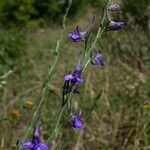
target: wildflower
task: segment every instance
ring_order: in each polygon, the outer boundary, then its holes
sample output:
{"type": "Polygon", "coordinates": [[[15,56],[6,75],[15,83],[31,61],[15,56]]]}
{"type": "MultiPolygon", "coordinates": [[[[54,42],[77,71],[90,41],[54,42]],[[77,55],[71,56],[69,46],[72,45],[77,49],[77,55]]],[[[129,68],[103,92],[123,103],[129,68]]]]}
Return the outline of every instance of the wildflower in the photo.
{"type": "Polygon", "coordinates": [[[124,27],[124,23],[122,22],[116,22],[111,20],[109,23],[109,25],[110,29],[114,30],[118,30],[123,28],[124,27]]]}
{"type": "Polygon", "coordinates": [[[99,65],[104,66],[104,61],[100,52],[97,52],[91,61],[91,64],[94,65],[99,65]]]}
{"type": "Polygon", "coordinates": [[[77,26],[75,30],[73,31],[75,32],[71,32],[67,35],[74,41],[72,42],[78,42],[87,37],[90,33],[91,27],[93,24],[95,20],[95,16],[94,16],[91,22],[88,26],[85,31],[81,32],[79,28],[79,26],[77,26]]]}
{"type": "Polygon", "coordinates": [[[108,8],[108,10],[113,11],[119,10],[120,9],[120,5],[116,3],[112,3],[108,8]]]}
{"type": "Polygon", "coordinates": [[[70,121],[73,127],[74,128],[78,130],[82,128],[83,126],[82,115],[81,111],[80,113],[75,115],[71,115],[70,121]]]}
{"type": "Polygon", "coordinates": [[[66,81],[71,81],[71,83],[77,84],[78,83],[82,83],[83,82],[83,78],[81,77],[81,73],[80,64],[79,66],[80,59],[77,64],[73,73],[71,73],[71,72],[66,75],[64,79],[66,81]]]}
{"type": "Polygon", "coordinates": [[[22,115],[21,114],[19,110],[14,108],[14,109],[11,110],[10,115],[14,118],[18,118],[22,115]]]}
{"type": "Polygon", "coordinates": [[[25,107],[28,108],[32,108],[33,106],[33,101],[29,99],[29,101],[28,99],[25,103],[25,107]]]}
{"type": "Polygon", "coordinates": [[[77,64],[73,73],[71,72],[68,73],[64,78],[64,79],[66,82],[64,84],[63,90],[63,94],[69,93],[71,92],[75,94],[79,94],[80,92],[77,90],[75,85],[78,84],[82,83],[84,81],[82,77],[81,76],[80,61],[80,60],[79,58],[77,64]]]}
{"type": "Polygon", "coordinates": [[[88,32],[88,30],[84,31],[85,32],[80,32],[79,27],[80,26],[77,26],[74,32],[70,32],[68,35],[73,41],[74,42],[78,42],[84,38],[85,38],[88,32]]]}
{"type": "Polygon", "coordinates": [[[144,104],[143,108],[146,109],[150,109],[150,103],[145,103],[147,104],[144,104]]]}
{"type": "Polygon", "coordinates": [[[30,148],[32,150],[48,150],[48,147],[46,143],[40,141],[38,129],[38,125],[36,125],[36,128],[33,135],[33,140],[32,141],[28,141],[21,144],[21,147],[24,149],[29,149],[30,148]]]}

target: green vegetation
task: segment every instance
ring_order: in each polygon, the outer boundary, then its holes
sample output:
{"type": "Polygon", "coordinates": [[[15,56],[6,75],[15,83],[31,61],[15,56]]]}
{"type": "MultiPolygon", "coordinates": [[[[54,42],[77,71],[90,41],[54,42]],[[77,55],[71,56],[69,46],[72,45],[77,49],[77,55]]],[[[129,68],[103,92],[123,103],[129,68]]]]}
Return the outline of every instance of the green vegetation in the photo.
{"type": "MultiPolygon", "coordinates": [[[[23,26],[27,25],[31,26],[36,23],[37,23],[37,19],[39,24],[42,24],[47,22],[51,22],[55,21],[60,23],[60,19],[61,20],[68,2],[68,0],[28,0],[30,1],[24,0],[3,0],[1,1],[0,2],[0,22],[1,26],[8,27],[15,25],[23,26]]],[[[134,21],[140,25],[147,26],[148,26],[149,4],[149,0],[130,0],[126,1],[122,1],[123,11],[122,15],[125,19],[126,17],[126,21],[130,20],[131,21],[130,19],[131,17],[133,22],[134,21]]],[[[88,5],[100,8],[104,5],[105,0],[75,0],[74,2],[73,0],[73,5],[71,6],[71,10],[69,14],[70,18],[76,14],[86,6],[88,5]]]]}
{"type": "MultiPolygon", "coordinates": [[[[1,1],[0,4],[0,20],[1,24],[5,26],[8,25],[8,26],[16,24],[22,26],[30,24],[38,19],[39,19],[39,22],[47,21],[50,22],[55,21],[59,21],[59,18],[63,16],[68,2],[68,0],[64,1],[66,0],[32,0],[28,1],[24,0],[7,0],[5,1],[1,1]],[[9,24],[8,22],[9,20],[9,24]]],[[[73,4],[71,8],[70,16],[74,15],[75,14],[81,9],[83,8],[83,4],[84,6],[87,2],[84,0],[75,0],[77,1],[73,1],[73,4]]],[[[97,4],[99,2],[97,1],[93,4],[97,4]]],[[[92,1],[88,0],[88,3],[92,3],[90,2],[92,1]]]]}
{"type": "MultiPolygon", "coordinates": [[[[143,31],[139,24],[140,11],[144,12],[141,16],[145,16],[144,22],[147,22],[147,5],[146,1],[136,1],[130,0],[122,3],[125,8],[121,14],[123,19],[125,17],[129,26],[131,25],[129,20],[131,17],[134,21],[133,29],[129,28],[118,32],[108,32],[104,34],[102,39],[98,43],[96,47],[101,50],[104,56],[106,64],[104,67],[96,68],[92,66],[88,68],[88,73],[84,72],[85,84],[81,86],[80,104],[83,109],[88,108],[89,104],[93,104],[96,93],[103,88],[103,93],[98,107],[93,111],[84,128],[81,132],[76,132],[70,128],[68,124],[64,124],[59,137],[51,145],[52,149],[59,150],[76,150],[80,149],[93,150],[121,149],[125,150],[140,149],[146,150],[150,149],[150,118],[150,71],[150,53],[149,48],[150,46],[146,25],[143,31]]],[[[17,140],[23,136],[24,130],[30,121],[37,105],[41,90],[43,80],[45,79],[45,71],[49,65],[54,61],[54,49],[56,46],[56,42],[62,29],[56,22],[43,27],[36,25],[36,28],[29,28],[36,22],[42,22],[55,19],[59,22],[64,13],[66,3],[62,0],[44,0],[46,1],[38,0],[10,0],[0,1],[0,20],[2,28],[0,30],[0,122],[0,149],[13,149],[17,140]],[[7,74],[8,72],[8,76],[2,77],[7,74]]],[[[60,47],[60,58],[48,86],[48,91],[41,112],[41,120],[42,126],[41,137],[45,142],[51,133],[59,111],[61,96],[61,88],[63,84],[64,75],[68,70],[73,68],[79,51],[79,47],[81,43],[77,46],[71,42],[67,35],[68,32],[73,30],[76,25],[83,27],[87,25],[86,22],[94,15],[99,16],[99,11],[96,6],[101,0],[92,1],[88,0],[90,3],[84,6],[86,0],[74,0],[70,16],[75,15],[67,20],[65,33],[60,47]]]]}
{"type": "Polygon", "coordinates": [[[13,68],[13,66],[18,65],[20,66],[20,61],[24,59],[25,54],[25,50],[27,45],[26,35],[24,31],[21,29],[16,28],[16,29],[11,30],[1,29],[0,32],[0,73],[1,75],[6,72],[9,68],[13,68]]]}
{"type": "Polygon", "coordinates": [[[148,28],[149,12],[149,0],[126,0],[128,1],[123,1],[124,11],[123,10],[124,14],[124,15],[127,19],[128,20],[132,21],[131,20],[130,18],[132,17],[133,24],[134,23],[138,23],[139,25],[145,27],[143,28],[148,28]]]}

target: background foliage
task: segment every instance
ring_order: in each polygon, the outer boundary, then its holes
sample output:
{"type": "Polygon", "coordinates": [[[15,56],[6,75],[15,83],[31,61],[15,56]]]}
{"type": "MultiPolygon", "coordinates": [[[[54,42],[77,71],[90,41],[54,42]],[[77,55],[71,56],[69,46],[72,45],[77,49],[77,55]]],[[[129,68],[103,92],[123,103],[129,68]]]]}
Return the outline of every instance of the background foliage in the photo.
{"type": "MultiPolygon", "coordinates": [[[[42,21],[46,21],[50,22],[59,20],[59,18],[63,16],[68,0],[40,0],[28,0],[30,1],[24,0],[3,0],[1,1],[0,2],[0,21],[1,25],[5,26],[9,26],[13,24],[17,24],[22,25],[30,24],[31,21],[35,21],[37,19],[41,19],[42,21]]],[[[149,1],[147,0],[130,0],[126,1],[122,1],[123,8],[123,16],[128,19],[129,19],[129,14],[133,19],[134,21],[142,25],[147,25],[148,21],[149,1]]],[[[71,10],[69,15],[71,16],[76,14],[79,10],[83,8],[83,6],[90,5],[96,7],[100,7],[104,4],[104,0],[75,0],[72,5],[71,10]]]]}
{"type": "Polygon", "coordinates": [[[123,13],[124,17],[128,18],[125,20],[130,20],[131,22],[130,18],[132,17],[132,21],[134,21],[131,23],[137,23],[141,26],[143,26],[143,28],[148,28],[149,14],[150,13],[149,0],[124,0],[123,3],[123,9],[124,7],[123,13]]]}
{"type": "MultiPolygon", "coordinates": [[[[1,50],[0,55],[2,64],[6,62],[6,60],[4,59],[10,58],[7,60],[8,63],[12,61],[8,61],[11,58],[20,57],[22,53],[25,48],[26,39],[24,31],[20,31],[20,27],[27,27],[32,28],[36,27],[40,25],[43,25],[55,22],[59,24],[61,21],[62,17],[64,14],[66,6],[67,6],[68,0],[33,0],[3,0],[1,1],[0,2],[0,24],[1,28],[0,35],[0,44],[1,50]],[[9,32],[7,29],[10,28],[9,32]],[[13,30],[15,31],[10,31],[13,30]]],[[[128,28],[133,27],[137,24],[145,29],[148,29],[148,22],[149,16],[148,18],[149,13],[148,0],[129,0],[127,1],[122,1],[122,6],[123,10],[121,14],[128,28]]],[[[101,8],[104,4],[105,0],[74,0],[70,10],[69,17],[75,16],[80,11],[87,6],[92,6],[96,8],[101,8]]]]}

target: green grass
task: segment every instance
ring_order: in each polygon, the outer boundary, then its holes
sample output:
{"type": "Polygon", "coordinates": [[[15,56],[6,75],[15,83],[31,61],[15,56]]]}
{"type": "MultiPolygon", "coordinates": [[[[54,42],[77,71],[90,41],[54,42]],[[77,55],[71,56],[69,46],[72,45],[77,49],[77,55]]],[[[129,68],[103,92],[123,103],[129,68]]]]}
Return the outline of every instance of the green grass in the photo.
{"type": "MultiPolygon", "coordinates": [[[[123,31],[113,32],[109,32],[103,35],[103,39],[97,43],[97,49],[101,50],[106,62],[105,67],[97,67],[89,66],[83,75],[85,79],[85,83],[80,86],[81,91],[81,95],[74,98],[83,109],[83,113],[86,114],[87,108],[92,105],[97,92],[102,88],[103,92],[99,106],[92,113],[83,130],[79,132],[75,132],[67,123],[60,131],[60,136],[50,145],[51,149],[64,150],[93,150],[91,149],[100,150],[139,150],[137,149],[146,150],[150,149],[150,123],[149,119],[150,115],[150,104],[149,100],[150,94],[150,80],[149,76],[150,60],[149,62],[150,52],[148,51],[149,43],[147,35],[144,31],[137,29],[130,31],[126,29],[123,31]]],[[[20,59],[20,63],[25,65],[6,78],[7,83],[1,90],[0,112],[1,116],[0,141],[1,147],[4,149],[14,149],[11,147],[15,146],[17,140],[23,137],[23,133],[31,118],[41,93],[41,86],[46,74],[45,70],[54,60],[53,53],[59,34],[62,29],[56,25],[51,25],[50,27],[27,30],[27,46],[25,50],[24,59],[20,59]],[[14,118],[10,116],[10,113],[14,107],[21,112],[20,117],[14,118]],[[25,108],[25,101],[32,98],[34,104],[33,108],[25,108]]],[[[51,133],[58,116],[61,100],[61,90],[63,83],[63,79],[66,72],[73,69],[76,61],[76,57],[80,50],[82,43],[73,44],[67,36],[68,32],[73,30],[76,25],[85,25],[88,20],[96,11],[92,9],[89,11],[84,11],[86,15],[80,14],[72,21],[67,21],[66,29],[63,40],[60,47],[60,58],[50,81],[48,91],[46,95],[45,101],[40,114],[42,126],[41,129],[41,138],[46,140],[51,133]]]]}

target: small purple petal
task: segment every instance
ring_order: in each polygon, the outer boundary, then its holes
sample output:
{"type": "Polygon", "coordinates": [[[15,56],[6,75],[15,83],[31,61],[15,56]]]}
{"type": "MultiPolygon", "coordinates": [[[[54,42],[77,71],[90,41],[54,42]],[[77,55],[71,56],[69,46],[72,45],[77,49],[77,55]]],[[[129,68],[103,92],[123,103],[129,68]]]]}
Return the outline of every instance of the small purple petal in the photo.
{"type": "Polygon", "coordinates": [[[121,29],[124,27],[124,23],[122,22],[116,22],[111,20],[109,24],[109,25],[112,30],[116,30],[121,29]]]}
{"type": "Polygon", "coordinates": [[[81,70],[79,65],[77,65],[74,72],[76,73],[80,73],[81,70]]]}
{"type": "Polygon", "coordinates": [[[39,147],[35,148],[32,149],[34,150],[43,150],[39,147]]]}
{"type": "Polygon", "coordinates": [[[87,31],[83,32],[80,32],[80,35],[83,37],[85,37],[87,33],[87,31]]]}
{"type": "Polygon", "coordinates": [[[81,71],[80,66],[80,55],[79,57],[74,71],[74,74],[78,74],[79,75],[81,71]]]}
{"type": "Polygon", "coordinates": [[[72,32],[71,34],[71,32],[67,35],[75,42],[76,42],[80,41],[81,37],[80,35],[76,34],[76,32],[72,32]]]}
{"type": "Polygon", "coordinates": [[[30,141],[26,142],[25,142],[21,144],[21,147],[24,149],[28,148],[32,148],[32,142],[30,141]]]}
{"type": "Polygon", "coordinates": [[[73,40],[76,42],[80,40],[82,38],[80,36],[76,34],[72,34],[71,39],[72,37],[72,41],[73,40]]]}
{"type": "Polygon", "coordinates": [[[80,32],[79,27],[80,26],[77,26],[75,31],[74,32],[70,32],[68,35],[74,42],[78,42],[84,38],[85,38],[85,37],[87,33],[87,31],[83,32],[80,32]]]}
{"type": "Polygon", "coordinates": [[[70,119],[70,121],[73,127],[78,130],[82,128],[83,126],[82,118],[82,114],[80,113],[76,115],[72,115],[70,119]]]}
{"type": "Polygon", "coordinates": [[[39,139],[40,135],[39,136],[38,126],[37,126],[33,136],[35,136],[33,137],[39,139]]]}
{"type": "Polygon", "coordinates": [[[72,80],[74,78],[72,74],[67,74],[69,75],[66,75],[64,79],[67,80],[65,81],[72,80]]]}
{"type": "Polygon", "coordinates": [[[95,56],[94,58],[93,56],[92,62],[91,60],[92,65],[99,65],[104,66],[104,61],[100,52],[97,52],[95,56]]]}
{"type": "Polygon", "coordinates": [[[76,77],[76,82],[78,83],[82,83],[83,82],[83,78],[81,77],[76,77]]]}
{"type": "Polygon", "coordinates": [[[112,3],[109,7],[108,9],[112,11],[115,11],[120,9],[120,5],[116,3],[112,3]]]}
{"type": "Polygon", "coordinates": [[[67,36],[71,37],[73,33],[71,32],[67,34],[69,35],[67,36]]]}
{"type": "Polygon", "coordinates": [[[42,150],[48,150],[48,145],[46,143],[41,142],[40,141],[39,146],[42,150]]]}

